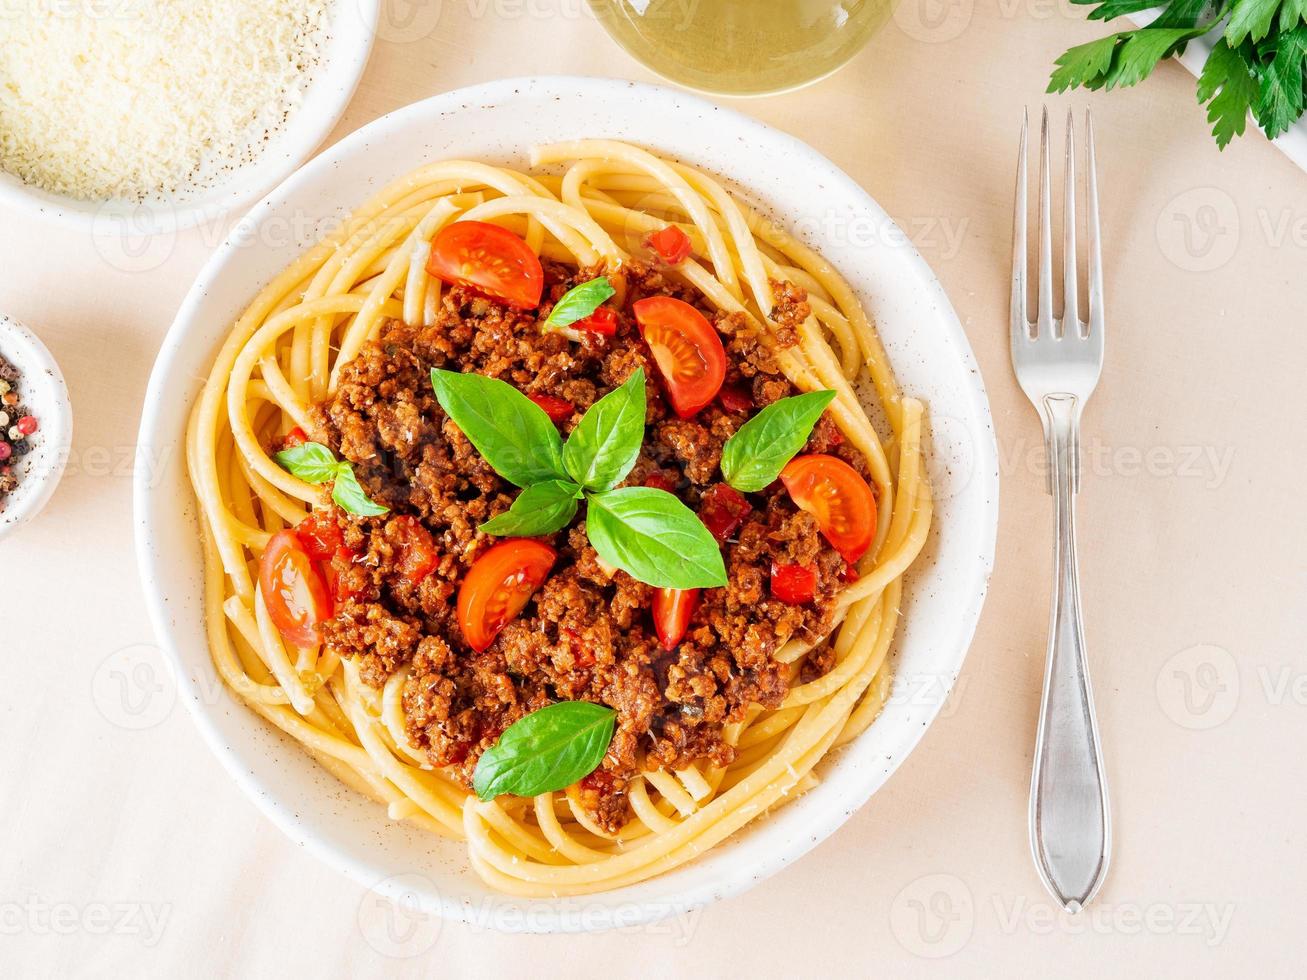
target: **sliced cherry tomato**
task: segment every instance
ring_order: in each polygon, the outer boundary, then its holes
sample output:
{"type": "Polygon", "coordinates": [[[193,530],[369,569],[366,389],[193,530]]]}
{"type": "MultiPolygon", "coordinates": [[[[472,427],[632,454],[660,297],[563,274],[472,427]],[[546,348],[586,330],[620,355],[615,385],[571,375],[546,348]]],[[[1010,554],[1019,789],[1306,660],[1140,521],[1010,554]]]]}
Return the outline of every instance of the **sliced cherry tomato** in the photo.
{"type": "Polygon", "coordinates": [[[616,334],[618,327],[618,317],[616,311],[610,307],[600,306],[590,315],[573,323],[575,328],[607,336],[612,336],[616,334]]]}
{"type": "Polygon", "coordinates": [[[284,448],[291,448],[299,446],[309,441],[308,436],[304,429],[296,425],[287,433],[283,439],[284,448]]]}
{"type": "Polygon", "coordinates": [[[794,605],[801,605],[811,602],[815,594],[817,579],[815,570],[798,564],[778,564],[773,562],[770,573],[772,594],[783,602],[794,605]]]}
{"type": "Polygon", "coordinates": [[[699,512],[700,519],[720,544],[729,538],[740,526],[753,508],[741,493],[725,483],[719,483],[712,486],[702,494],[699,512]]]}
{"type": "Polygon", "coordinates": [[[700,589],[683,590],[664,588],[655,590],[652,609],[655,629],[661,645],[666,651],[674,650],[684,637],[691,618],[698,604],[700,589]]]}
{"type": "Polygon", "coordinates": [[[301,545],[311,559],[318,561],[329,560],[343,544],[343,536],[332,512],[328,510],[316,509],[294,528],[301,545]]]}
{"type": "Polygon", "coordinates": [[[534,593],[545,580],[556,559],[555,551],[543,543],[529,539],[508,539],[494,546],[475,561],[460,588],[457,601],[457,615],[460,628],[467,642],[474,650],[481,652],[489,647],[500,630],[518,615],[534,593]]]}
{"type": "Polygon", "coordinates": [[[852,565],[870,548],[876,530],[877,512],[874,495],[865,480],[848,464],[836,457],[823,454],[796,456],[781,472],[780,477],[796,506],[816,517],[823,536],[852,565]]]}
{"type": "Polygon", "coordinates": [[[747,413],[753,409],[753,401],[748,392],[741,385],[724,385],[719,393],[718,400],[724,410],[731,413],[747,413]]]}
{"type": "Polygon", "coordinates": [[[345,546],[337,548],[332,559],[323,562],[322,567],[326,583],[334,604],[338,606],[358,595],[359,591],[351,586],[348,579],[343,572],[358,559],[358,554],[345,546]]]}
{"type": "Polygon", "coordinates": [[[714,399],[725,377],[726,357],[720,337],[704,316],[688,303],[666,296],[654,296],[637,301],[633,307],[640,333],[651,351],[664,381],[671,404],[681,418],[690,418],[714,399]]]}
{"type": "Polygon", "coordinates": [[[656,232],[651,233],[646,240],[648,245],[665,262],[669,264],[677,264],[685,260],[690,254],[692,250],[692,242],[688,235],[677,225],[669,225],[656,232]]]}
{"type": "Polygon", "coordinates": [[[397,538],[399,549],[398,569],[406,581],[414,586],[433,571],[440,559],[431,533],[416,518],[408,514],[392,518],[387,529],[397,538]]]}
{"type": "Polygon", "coordinates": [[[537,256],[522,238],[499,226],[479,221],[459,221],[445,227],[434,237],[427,265],[428,273],[446,282],[463,285],[491,298],[520,309],[531,309],[539,306],[544,284],[543,269],[537,256]]]}
{"type": "Polygon", "coordinates": [[[528,399],[542,409],[555,424],[563,422],[571,418],[575,411],[575,406],[570,402],[564,399],[548,395],[529,394],[528,399]]]}
{"type": "Polygon", "coordinates": [[[302,546],[294,530],[282,530],[272,535],[260,559],[260,587],[269,615],[283,637],[296,647],[312,647],[320,642],[317,625],[332,616],[332,603],[323,577],[302,546]]]}

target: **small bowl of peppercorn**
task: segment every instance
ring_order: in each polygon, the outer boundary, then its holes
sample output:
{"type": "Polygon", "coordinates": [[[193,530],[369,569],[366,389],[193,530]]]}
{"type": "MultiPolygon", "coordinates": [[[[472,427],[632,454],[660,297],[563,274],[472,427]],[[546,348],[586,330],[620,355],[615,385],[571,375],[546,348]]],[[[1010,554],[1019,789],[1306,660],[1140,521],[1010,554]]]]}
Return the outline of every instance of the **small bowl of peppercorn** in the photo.
{"type": "Polygon", "coordinates": [[[72,437],[72,410],[63,376],[49,351],[32,331],[17,321],[0,313],[0,540],[37,514],[52,495],[66,465],[72,437]]]}

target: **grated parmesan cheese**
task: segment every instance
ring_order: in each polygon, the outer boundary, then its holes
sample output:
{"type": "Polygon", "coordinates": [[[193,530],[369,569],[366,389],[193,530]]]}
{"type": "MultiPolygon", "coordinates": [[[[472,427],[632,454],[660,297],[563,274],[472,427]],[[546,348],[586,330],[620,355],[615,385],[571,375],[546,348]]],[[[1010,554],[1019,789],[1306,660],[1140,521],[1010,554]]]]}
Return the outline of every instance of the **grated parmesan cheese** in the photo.
{"type": "Polygon", "coordinates": [[[326,44],[329,0],[0,0],[0,168],[48,192],[86,200],[186,198],[222,182],[232,170],[256,159],[301,102],[326,44]]]}

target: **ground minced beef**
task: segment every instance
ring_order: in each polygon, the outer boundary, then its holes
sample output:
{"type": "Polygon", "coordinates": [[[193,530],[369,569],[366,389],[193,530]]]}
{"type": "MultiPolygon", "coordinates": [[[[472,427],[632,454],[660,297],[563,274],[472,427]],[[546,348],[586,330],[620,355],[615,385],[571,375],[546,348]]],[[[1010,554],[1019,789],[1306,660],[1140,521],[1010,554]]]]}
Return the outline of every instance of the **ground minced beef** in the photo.
{"type": "MultiPolygon", "coordinates": [[[[846,564],[820,535],[815,520],[795,507],[778,484],[748,498],[753,511],[723,546],[729,585],[704,591],[684,641],[671,653],[659,646],[650,617],[653,590],[623,572],[604,569],[584,533],[583,516],[549,539],[559,556],[551,574],[519,617],[481,654],[464,643],[454,611],[458,585],[474,561],[498,540],[476,531],[479,524],[509,508],[518,490],[499,478],[438,406],[428,377],[432,367],[474,372],[509,382],[527,394],[563,397],[577,409],[561,428],[568,433],[586,408],[643,366],[649,380],[646,443],[626,484],[651,483],[676,492],[693,510],[719,477],[721,446],[748,416],[712,404],[689,421],[675,417],[658,387],[657,372],[629,314],[629,304],[646,295],[668,294],[698,305],[722,336],[729,362],[726,383],[748,394],[756,408],[796,392],[776,365],[773,349],[738,316],[716,314],[650,268],[628,268],[630,288],[615,337],[586,334],[582,343],[540,330],[537,314],[514,311],[456,287],[446,290],[436,324],[423,328],[392,321],[344,370],[335,396],[314,409],[311,436],[349,459],[368,494],[391,511],[378,519],[336,513],[353,560],[337,556],[334,569],[352,594],[323,628],[327,647],[356,662],[366,683],[378,686],[404,664],[411,668],[402,699],[409,736],[435,766],[449,766],[468,785],[477,759],[509,724],[531,711],[557,700],[589,700],[616,709],[616,732],[602,766],[582,783],[582,798],[598,823],[614,830],[627,820],[626,784],[641,768],[682,767],[698,759],[727,765],[735,752],[721,737],[722,724],[740,718],[750,703],[776,708],[787,691],[787,671],[773,656],[786,637],[821,637],[829,628],[846,564]],[[413,585],[400,571],[401,522],[417,518],[431,534],[440,556],[435,570],[413,585]],[[817,569],[817,596],[811,605],[791,606],[768,595],[771,563],[800,563],[817,569]]],[[[802,289],[777,283],[782,343],[793,343],[808,310],[802,289]]],[[[814,431],[807,451],[837,453],[866,475],[866,463],[825,417],[814,431]]],[[[542,319],[562,292],[602,270],[571,271],[547,264],[542,319]]],[[[831,654],[821,649],[803,670],[805,679],[830,668],[831,654]]]]}

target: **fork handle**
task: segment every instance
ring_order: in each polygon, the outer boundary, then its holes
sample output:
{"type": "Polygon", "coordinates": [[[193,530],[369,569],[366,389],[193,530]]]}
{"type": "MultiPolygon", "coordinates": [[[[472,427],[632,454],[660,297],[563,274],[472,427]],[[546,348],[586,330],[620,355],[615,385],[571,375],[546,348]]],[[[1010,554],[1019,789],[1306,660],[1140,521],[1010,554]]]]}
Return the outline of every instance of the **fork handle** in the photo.
{"type": "Polygon", "coordinates": [[[1033,770],[1030,806],[1030,834],[1035,863],[1045,884],[1067,911],[1076,912],[1094,896],[1106,873],[1111,849],[1109,809],[1097,724],[1092,701],[1081,614],[1076,551],[1074,500],[1078,482],[1080,400],[1069,394],[1046,395],[1042,404],[1055,516],[1054,587],[1045,674],[1033,770]]]}

